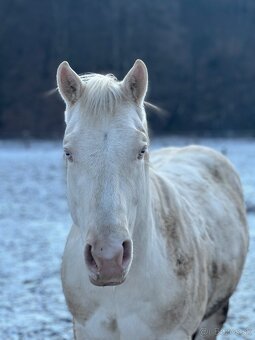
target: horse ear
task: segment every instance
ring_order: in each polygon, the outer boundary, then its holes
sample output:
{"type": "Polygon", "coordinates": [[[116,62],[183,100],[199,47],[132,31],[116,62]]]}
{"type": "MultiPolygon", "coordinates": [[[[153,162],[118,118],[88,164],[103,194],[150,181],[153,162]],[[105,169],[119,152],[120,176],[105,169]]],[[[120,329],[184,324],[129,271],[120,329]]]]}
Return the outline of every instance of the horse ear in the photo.
{"type": "Polygon", "coordinates": [[[62,97],[66,103],[67,104],[73,104],[78,100],[81,95],[83,87],[83,84],[80,78],[70,66],[67,61],[63,61],[59,66],[57,70],[57,81],[58,89],[62,97]]]}
{"type": "Polygon", "coordinates": [[[133,66],[127,74],[124,79],[123,82],[124,87],[128,94],[132,96],[132,100],[133,98],[138,105],[142,104],[147,91],[148,83],[148,75],[147,68],[145,64],[142,60],[138,59],[139,60],[136,60],[133,66]]]}

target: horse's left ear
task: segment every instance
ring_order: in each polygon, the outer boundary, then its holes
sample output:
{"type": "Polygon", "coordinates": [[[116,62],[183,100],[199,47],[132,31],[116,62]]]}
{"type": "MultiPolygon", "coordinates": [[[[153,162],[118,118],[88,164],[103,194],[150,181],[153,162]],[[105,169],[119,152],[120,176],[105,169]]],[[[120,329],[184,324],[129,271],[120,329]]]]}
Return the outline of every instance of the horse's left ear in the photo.
{"type": "Polygon", "coordinates": [[[128,95],[131,95],[133,100],[139,105],[142,104],[147,91],[148,83],[148,75],[147,68],[145,64],[142,60],[138,59],[139,60],[136,60],[133,66],[127,74],[123,80],[123,85],[126,92],[128,92],[128,95]]]}

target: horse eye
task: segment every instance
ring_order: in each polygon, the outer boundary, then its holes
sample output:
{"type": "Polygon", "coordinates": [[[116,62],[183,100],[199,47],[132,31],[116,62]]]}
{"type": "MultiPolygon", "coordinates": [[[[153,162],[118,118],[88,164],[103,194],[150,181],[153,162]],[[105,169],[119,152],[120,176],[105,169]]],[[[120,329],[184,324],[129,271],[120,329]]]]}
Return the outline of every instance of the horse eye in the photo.
{"type": "Polygon", "coordinates": [[[73,161],[73,159],[72,155],[69,151],[65,150],[64,153],[65,151],[65,156],[67,160],[72,161],[73,161]]]}
{"type": "Polygon", "coordinates": [[[144,155],[145,154],[147,150],[147,146],[144,146],[139,153],[137,157],[139,160],[143,159],[144,155]]]}

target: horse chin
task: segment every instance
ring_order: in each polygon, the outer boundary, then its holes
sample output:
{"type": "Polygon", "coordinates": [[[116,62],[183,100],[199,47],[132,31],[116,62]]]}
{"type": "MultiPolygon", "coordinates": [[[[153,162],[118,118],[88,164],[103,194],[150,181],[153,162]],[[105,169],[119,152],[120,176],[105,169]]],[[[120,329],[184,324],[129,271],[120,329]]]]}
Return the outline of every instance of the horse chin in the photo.
{"type": "Polygon", "coordinates": [[[100,280],[96,280],[91,277],[89,277],[90,282],[94,285],[100,287],[111,286],[115,286],[120,285],[124,282],[126,278],[124,277],[123,279],[123,277],[119,280],[112,280],[114,281],[106,280],[108,281],[100,280]]]}

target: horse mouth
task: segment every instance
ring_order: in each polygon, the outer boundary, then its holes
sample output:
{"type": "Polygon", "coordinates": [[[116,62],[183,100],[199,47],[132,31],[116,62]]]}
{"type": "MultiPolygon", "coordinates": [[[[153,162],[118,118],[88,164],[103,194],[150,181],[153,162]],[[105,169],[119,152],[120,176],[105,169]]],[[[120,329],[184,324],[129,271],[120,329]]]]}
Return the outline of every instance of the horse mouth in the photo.
{"type": "Polygon", "coordinates": [[[119,280],[110,281],[106,280],[105,281],[101,279],[97,280],[96,280],[91,277],[89,277],[90,282],[94,285],[99,287],[112,286],[116,286],[121,284],[125,281],[125,277],[123,277],[119,280]]]}

